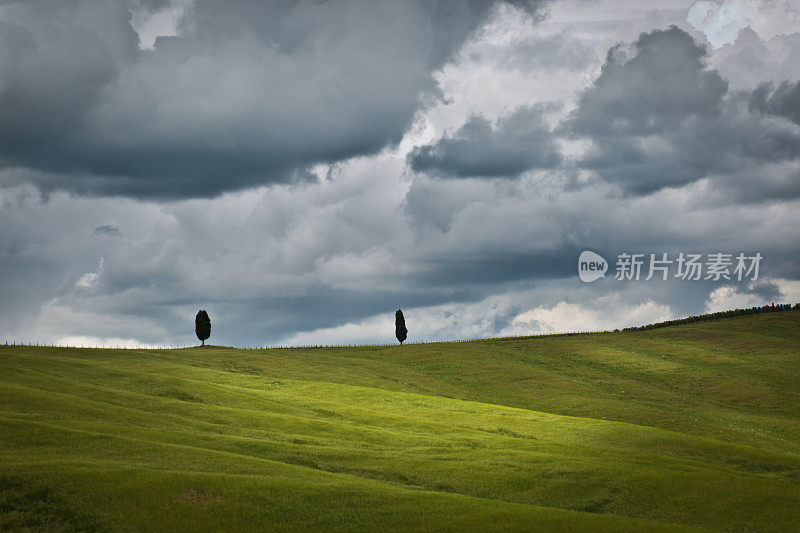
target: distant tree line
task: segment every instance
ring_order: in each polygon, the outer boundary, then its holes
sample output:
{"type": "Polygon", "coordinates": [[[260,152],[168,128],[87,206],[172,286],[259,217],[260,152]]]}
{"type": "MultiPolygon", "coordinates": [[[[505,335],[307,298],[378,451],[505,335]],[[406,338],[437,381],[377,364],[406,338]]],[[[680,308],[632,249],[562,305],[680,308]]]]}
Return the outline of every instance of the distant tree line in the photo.
{"type": "Polygon", "coordinates": [[[668,326],[711,321],[726,318],[766,313],[787,311],[792,309],[796,310],[800,310],[800,302],[793,305],[789,304],[777,304],[773,303],[770,305],[765,305],[761,307],[755,307],[717,312],[699,315],[695,315],[683,318],[654,323],[636,327],[627,327],[621,331],[643,331],[668,326]]]}

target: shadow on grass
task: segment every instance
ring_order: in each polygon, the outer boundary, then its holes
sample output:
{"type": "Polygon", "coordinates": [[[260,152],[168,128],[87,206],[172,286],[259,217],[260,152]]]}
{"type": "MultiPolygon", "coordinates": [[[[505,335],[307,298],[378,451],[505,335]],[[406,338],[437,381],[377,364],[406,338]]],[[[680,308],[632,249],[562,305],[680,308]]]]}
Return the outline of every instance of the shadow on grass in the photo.
{"type": "Polygon", "coordinates": [[[69,501],[68,498],[38,480],[28,480],[22,477],[5,475],[0,477],[0,530],[5,531],[61,531],[65,532],[80,531],[97,531],[101,528],[96,518],[69,501]]]}

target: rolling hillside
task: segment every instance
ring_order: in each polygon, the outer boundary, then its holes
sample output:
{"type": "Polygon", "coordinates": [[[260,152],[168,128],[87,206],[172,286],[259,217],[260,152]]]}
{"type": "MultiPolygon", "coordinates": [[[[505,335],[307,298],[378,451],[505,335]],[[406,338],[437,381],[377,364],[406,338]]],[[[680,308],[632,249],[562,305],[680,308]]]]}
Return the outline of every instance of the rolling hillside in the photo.
{"type": "Polygon", "coordinates": [[[119,350],[0,346],[0,529],[111,530],[393,529],[428,530],[571,528],[582,530],[800,530],[800,310],[636,331],[381,347],[245,350],[219,348],[168,350],[119,350]]]}

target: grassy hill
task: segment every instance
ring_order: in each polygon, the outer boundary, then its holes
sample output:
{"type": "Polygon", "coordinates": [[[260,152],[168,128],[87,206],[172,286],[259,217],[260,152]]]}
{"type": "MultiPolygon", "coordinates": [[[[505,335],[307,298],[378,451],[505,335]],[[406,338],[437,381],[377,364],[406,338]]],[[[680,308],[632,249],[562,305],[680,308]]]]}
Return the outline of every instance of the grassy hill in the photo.
{"type": "Polygon", "coordinates": [[[639,331],[381,347],[246,350],[226,349],[136,350],[0,347],[0,529],[227,530],[322,528],[334,529],[481,530],[489,526],[513,529],[646,530],[706,529],[800,531],[800,311],[788,311],[639,331]]]}

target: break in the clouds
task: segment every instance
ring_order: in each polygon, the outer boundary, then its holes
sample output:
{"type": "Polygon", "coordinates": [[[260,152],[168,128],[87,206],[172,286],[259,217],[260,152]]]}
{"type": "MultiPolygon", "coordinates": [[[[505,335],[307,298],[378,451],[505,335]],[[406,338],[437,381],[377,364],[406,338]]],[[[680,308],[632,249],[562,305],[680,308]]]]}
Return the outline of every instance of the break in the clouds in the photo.
{"type": "Polygon", "coordinates": [[[144,345],[193,343],[193,315],[202,307],[211,314],[213,344],[312,344],[392,341],[394,310],[404,308],[411,341],[614,328],[709,311],[799,299],[800,127],[798,120],[800,29],[791,25],[792,5],[745,3],[750,16],[728,18],[727,2],[620,2],[608,3],[565,0],[547,3],[437,2],[255,2],[78,0],[66,2],[0,2],[0,337],[18,341],[144,345]],[[760,252],[764,257],[759,281],[580,282],[574,268],[579,253],[588,248],[612,260],[620,252],[760,252]]]}

